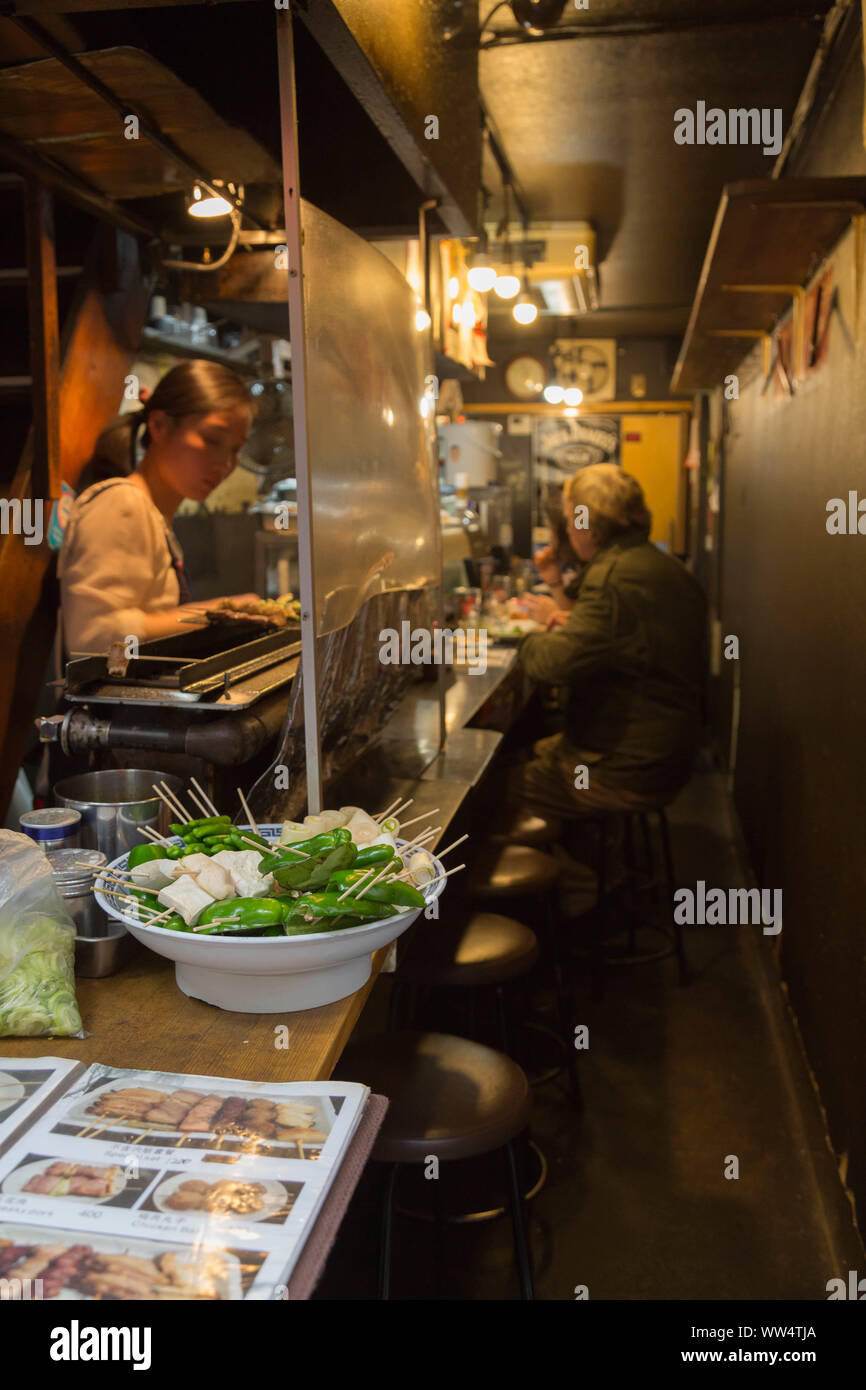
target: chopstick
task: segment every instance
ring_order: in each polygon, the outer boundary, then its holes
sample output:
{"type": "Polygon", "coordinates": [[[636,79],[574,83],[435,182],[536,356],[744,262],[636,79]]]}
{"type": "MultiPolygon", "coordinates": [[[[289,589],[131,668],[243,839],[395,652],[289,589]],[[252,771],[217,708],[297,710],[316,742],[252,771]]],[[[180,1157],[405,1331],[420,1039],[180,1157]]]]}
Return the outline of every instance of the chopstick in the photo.
{"type": "Polygon", "coordinates": [[[213,815],[218,816],[219,812],[212,800],[207,795],[202,787],[195,777],[190,776],[190,781],[199,793],[213,815]]]}
{"type": "Polygon", "coordinates": [[[400,824],[399,828],[401,832],[408,826],[416,823],[437,813],[440,808],[436,807],[426,813],[421,814],[406,822],[400,824]]]}
{"type": "Polygon", "coordinates": [[[259,828],[251,812],[247,802],[240,787],[238,787],[237,792],[244,812],[252,828],[256,835],[260,834],[259,828]]]}

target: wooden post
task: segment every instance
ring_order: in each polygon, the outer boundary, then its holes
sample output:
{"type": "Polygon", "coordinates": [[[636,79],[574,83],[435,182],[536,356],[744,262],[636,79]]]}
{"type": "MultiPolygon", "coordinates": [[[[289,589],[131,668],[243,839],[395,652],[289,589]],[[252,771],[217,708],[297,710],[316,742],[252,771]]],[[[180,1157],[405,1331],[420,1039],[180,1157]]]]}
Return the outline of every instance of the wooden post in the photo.
{"type": "Polygon", "coordinates": [[[60,496],[59,346],[56,264],[52,194],[35,180],[27,179],[25,186],[25,208],[28,274],[28,305],[33,426],[32,444],[31,497],[42,500],[46,510],[50,512],[50,502],[60,496]]]}

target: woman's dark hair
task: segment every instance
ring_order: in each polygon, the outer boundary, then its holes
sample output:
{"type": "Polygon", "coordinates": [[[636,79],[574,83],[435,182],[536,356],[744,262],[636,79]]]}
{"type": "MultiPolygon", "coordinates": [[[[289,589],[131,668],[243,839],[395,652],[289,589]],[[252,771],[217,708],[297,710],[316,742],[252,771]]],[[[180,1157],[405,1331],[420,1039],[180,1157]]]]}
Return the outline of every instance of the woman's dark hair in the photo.
{"type": "Polygon", "coordinates": [[[570,545],[566,518],[564,513],[560,493],[560,497],[548,497],[544,507],[545,519],[555,539],[556,562],[571,569],[575,563],[575,557],[570,545]]]}
{"type": "Polygon", "coordinates": [[[93,454],[81,478],[80,487],[115,477],[128,476],[136,467],[136,450],[140,429],[144,429],[143,442],[146,448],[151,441],[147,425],[150,414],[157,409],[163,411],[173,419],[206,414],[238,406],[253,409],[252,399],[242,378],[229,367],[202,358],[181,363],[169,370],[161,379],[152,394],[139,410],[120,415],[105,428],[97,439],[93,454]]]}

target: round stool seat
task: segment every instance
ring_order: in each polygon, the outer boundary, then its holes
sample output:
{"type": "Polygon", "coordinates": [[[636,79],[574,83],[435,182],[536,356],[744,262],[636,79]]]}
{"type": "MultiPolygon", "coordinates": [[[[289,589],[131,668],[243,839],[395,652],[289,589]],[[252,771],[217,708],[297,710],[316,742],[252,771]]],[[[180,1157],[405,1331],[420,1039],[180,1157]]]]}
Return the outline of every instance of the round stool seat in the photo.
{"type": "Polygon", "coordinates": [[[543,848],[560,840],[562,832],[562,822],[554,817],[536,813],[521,807],[516,807],[506,814],[505,821],[489,838],[495,843],[510,843],[538,848],[543,848]]]}
{"type": "Polygon", "coordinates": [[[372,1154],[376,1160],[394,1163],[423,1163],[431,1154],[443,1161],[467,1159],[497,1150],[522,1131],[530,1121],[531,1095],[526,1075],[510,1058],[486,1046],[452,1035],[422,1032],[395,1032],[360,1041],[341,1056],[338,1076],[366,1083],[372,1092],[389,1097],[389,1107],[372,1154]]]}
{"type": "Polygon", "coordinates": [[[535,895],[550,890],[556,883],[560,874],[560,866],[554,858],[533,848],[522,845],[504,845],[488,844],[473,858],[469,872],[469,883],[464,887],[472,899],[483,901],[494,899],[535,895]]]}
{"type": "Polygon", "coordinates": [[[417,931],[399,971],[399,980],[434,987],[462,987],[473,988],[496,985],[527,974],[536,963],[539,953],[538,941],[533,931],[518,921],[495,913],[477,912],[462,921],[434,923],[426,930],[417,931]]]}

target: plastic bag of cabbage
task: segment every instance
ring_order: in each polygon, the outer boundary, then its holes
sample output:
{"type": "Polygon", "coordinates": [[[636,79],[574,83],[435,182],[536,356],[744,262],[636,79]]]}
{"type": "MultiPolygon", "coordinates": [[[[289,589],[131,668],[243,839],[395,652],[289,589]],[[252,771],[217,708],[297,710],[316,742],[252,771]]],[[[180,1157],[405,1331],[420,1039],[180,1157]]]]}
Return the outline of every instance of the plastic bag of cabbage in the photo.
{"type": "Polygon", "coordinates": [[[84,1036],[75,996],[74,981],[75,928],[57,893],[48,857],[25,835],[0,829],[0,1036],[84,1036]]]}

